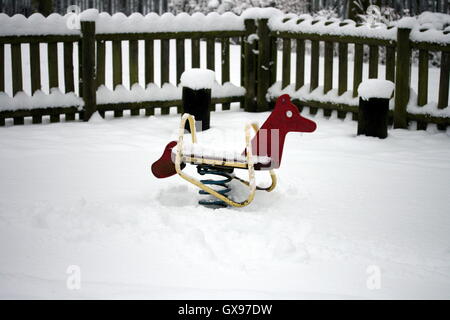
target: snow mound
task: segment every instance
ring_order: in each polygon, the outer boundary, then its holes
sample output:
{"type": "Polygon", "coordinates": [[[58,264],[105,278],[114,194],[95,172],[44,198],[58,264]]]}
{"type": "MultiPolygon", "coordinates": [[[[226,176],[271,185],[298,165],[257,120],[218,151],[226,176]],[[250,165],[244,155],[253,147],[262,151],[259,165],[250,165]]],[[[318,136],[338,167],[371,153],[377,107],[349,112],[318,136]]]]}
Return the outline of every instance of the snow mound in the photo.
{"type": "Polygon", "coordinates": [[[202,89],[211,89],[214,84],[215,80],[215,75],[214,71],[206,69],[194,68],[184,72],[181,76],[180,82],[183,87],[187,87],[195,90],[202,89]]]}
{"type": "Polygon", "coordinates": [[[241,17],[244,19],[268,19],[272,17],[283,15],[282,11],[278,9],[274,8],[260,8],[257,7],[253,8],[249,8],[242,12],[241,17]]]}
{"type": "MultiPolygon", "coordinates": [[[[145,89],[138,84],[134,84],[129,91],[124,85],[117,85],[115,89],[111,90],[104,85],[100,86],[97,91],[97,104],[122,103],[134,102],[155,101],[162,101],[181,100],[182,96],[182,85],[177,87],[169,83],[165,83],[162,88],[151,82],[145,89]]],[[[238,87],[229,82],[221,85],[214,81],[212,88],[212,97],[216,98],[233,97],[245,95],[245,88],[238,87]]]]}
{"type": "Polygon", "coordinates": [[[22,91],[18,92],[14,97],[10,97],[7,93],[0,92],[0,111],[11,111],[25,109],[25,110],[41,108],[62,107],[71,107],[73,106],[80,107],[84,106],[84,101],[72,92],[63,94],[58,88],[52,88],[50,94],[46,94],[40,90],[36,90],[34,94],[31,97],[22,91]]]}
{"type": "Polygon", "coordinates": [[[388,80],[376,79],[369,79],[364,81],[359,85],[358,90],[359,95],[363,100],[367,100],[371,98],[379,98],[390,99],[392,96],[395,87],[394,83],[388,80]]]}
{"type": "Polygon", "coordinates": [[[98,111],[96,111],[96,112],[92,114],[92,115],[88,121],[90,123],[101,123],[105,121],[101,115],[100,115],[98,111]]]}
{"type": "Polygon", "coordinates": [[[96,21],[98,17],[99,13],[100,12],[96,9],[88,9],[84,11],[80,14],[80,20],[83,21],[96,21]]]}

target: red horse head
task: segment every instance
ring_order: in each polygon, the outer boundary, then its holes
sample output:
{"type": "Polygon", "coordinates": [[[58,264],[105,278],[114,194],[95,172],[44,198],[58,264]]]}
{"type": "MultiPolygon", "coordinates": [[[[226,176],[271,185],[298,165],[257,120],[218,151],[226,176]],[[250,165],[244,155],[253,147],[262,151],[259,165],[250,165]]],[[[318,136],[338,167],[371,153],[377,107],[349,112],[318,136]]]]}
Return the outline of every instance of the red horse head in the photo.
{"type": "MultiPolygon", "coordinates": [[[[316,123],[303,117],[302,117],[297,107],[291,103],[289,95],[286,94],[279,97],[276,102],[275,108],[252,140],[252,154],[259,156],[266,156],[271,158],[270,168],[279,168],[281,161],[286,134],[290,132],[313,132],[316,128],[316,123]]],[[[267,166],[261,166],[262,169],[267,166]]]]}

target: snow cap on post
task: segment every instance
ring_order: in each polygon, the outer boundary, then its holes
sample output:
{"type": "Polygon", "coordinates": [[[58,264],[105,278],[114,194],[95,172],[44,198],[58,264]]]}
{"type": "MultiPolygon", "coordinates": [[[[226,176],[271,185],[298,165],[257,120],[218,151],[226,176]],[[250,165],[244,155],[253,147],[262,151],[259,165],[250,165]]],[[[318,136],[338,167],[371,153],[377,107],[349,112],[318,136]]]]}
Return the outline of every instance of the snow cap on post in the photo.
{"type": "Polygon", "coordinates": [[[99,11],[96,9],[88,9],[84,11],[80,14],[80,21],[96,21],[99,14],[99,11]]]}
{"type": "Polygon", "coordinates": [[[190,88],[194,90],[205,89],[212,89],[215,81],[215,75],[214,71],[208,69],[193,68],[182,73],[180,81],[182,86],[190,88]]]}
{"type": "Polygon", "coordinates": [[[371,98],[376,98],[389,99],[392,97],[395,86],[394,83],[388,80],[376,79],[369,79],[364,81],[359,85],[358,90],[359,96],[364,100],[368,100],[371,98]]]}
{"type": "Polygon", "coordinates": [[[417,25],[419,24],[417,19],[413,17],[403,17],[396,23],[397,27],[403,29],[412,29],[417,25]]]}
{"type": "Polygon", "coordinates": [[[276,16],[281,15],[284,13],[280,10],[272,7],[270,8],[260,8],[254,7],[256,8],[251,8],[247,9],[242,12],[241,17],[244,19],[271,19],[269,18],[276,16]]]}

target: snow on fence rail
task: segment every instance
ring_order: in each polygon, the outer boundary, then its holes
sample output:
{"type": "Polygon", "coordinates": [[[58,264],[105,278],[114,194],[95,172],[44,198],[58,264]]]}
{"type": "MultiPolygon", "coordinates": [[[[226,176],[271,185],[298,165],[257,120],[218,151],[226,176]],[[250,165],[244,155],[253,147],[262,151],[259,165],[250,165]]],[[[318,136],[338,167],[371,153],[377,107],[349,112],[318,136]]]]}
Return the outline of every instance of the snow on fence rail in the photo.
{"type": "MultiPolygon", "coordinates": [[[[246,111],[268,111],[274,98],[285,92],[292,95],[299,106],[309,106],[312,114],[322,107],[326,116],[336,109],[340,118],[348,112],[357,114],[357,88],[362,79],[364,45],[369,47],[369,78],[378,78],[379,48],[384,47],[386,51],[386,71],[384,78],[396,82],[395,105],[392,112],[395,127],[406,127],[409,120],[419,121],[419,128],[425,128],[427,123],[436,123],[441,129],[450,124],[450,110],[448,106],[450,37],[449,30],[439,31],[419,24],[411,18],[404,20],[397,26],[373,28],[350,21],[324,20],[314,19],[308,15],[285,15],[275,9],[248,9],[240,17],[233,14],[182,14],[175,16],[169,13],[159,16],[153,13],[145,16],[100,13],[88,9],[81,16],[81,30],[74,30],[67,27],[75,16],[53,14],[46,18],[36,13],[29,17],[0,15],[0,62],[6,61],[5,48],[10,49],[12,92],[15,98],[0,95],[0,125],[4,125],[6,118],[13,118],[15,124],[24,123],[23,118],[31,116],[34,123],[42,122],[42,115],[50,115],[50,122],[59,121],[62,113],[67,120],[74,120],[76,114],[85,119],[97,110],[101,113],[112,110],[115,116],[122,116],[124,110],[130,110],[131,115],[138,115],[143,108],[146,115],[154,114],[155,108],[161,108],[161,114],[168,114],[171,106],[181,107],[180,77],[185,68],[185,39],[190,41],[191,67],[200,67],[200,41],[206,41],[206,67],[215,70],[216,42],[221,44],[220,83],[213,88],[213,103],[223,103],[223,109],[228,109],[231,102],[241,102],[246,111]],[[442,55],[439,88],[439,102],[435,105],[428,103],[428,51],[440,51],[442,55]],[[53,96],[60,96],[62,102],[58,105],[58,99],[43,99],[40,57],[42,43],[47,44],[47,56],[48,80],[53,96]],[[409,74],[412,50],[419,50],[419,78],[417,98],[410,89],[409,74]],[[230,64],[240,64],[242,88],[230,84],[230,64]],[[105,87],[107,69],[107,46],[112,47],[112,91],[105,87]],[[241,61],[230,61],[230,39],[237,39],[241,44],[241,61]],[[59,88],[58,57],[58,42],[63,49],[64,88],[59,88]],[[305,45],[308,41],[311,47],[310,75],[309,84],[305,83],[305,45]],[[354,45],[353,86],[349,91],[349,45],[354,45]],[[335,43],[338,51],[338,86],[333,88],[333,60],[335,43]],[[26,48],[21,44],[29,44],[30,73],[23,72],[22,54],[26,48]],[[293,40],[296,46],[295,83],[291,84],[291,54],[293,40]],[[320,47],[323,42],[324,50],[323,86],[319,86],[320,47]],[[24,96],[22,74],[30,77],[32,97],[24,96]],[[160,52],[158,65],[154,53],[156,39],[159,41],[160,52]],[[128,60],[124,60],[122,42],[128,42],[128,60]],[[282,43],[282,62],[277,63],[278,42],[282,43]],[[143,70],[145,89],[139,85],[139,70],[143,70]],[[169,83],[171,70],[176,74],[176,83],[169,83]],[[155,85],[155,74],[160,74],[161,88],[155,85]],[[124,87],[123,76],[128,76],[130,89],[124,87]],[[277,82],[277,68],[281,69],[281,82],[277,82]],[[174,52],[170,50],[170,40],[175,41],[174,52]],[[170,55],[176,56],[176,63],[170,64],[170,55]],[[123,74],[124,63],[128,65],[128,74],[123,74]],[[77,89],[82,100],[74,95],[77,89]],[[143,65],[139,58],[140,53],[144,58],[143,65]],[[43,100],[48,103],[45,109],[43,100]]],[[[5,91],[5,74],[4,63],[0,63],[0,92],[5,91]]]]}
{"type": "MultiPolygon", "coordinates": [[[[369,47],[369,63],[368,78],[383,77],[396,83],[392,115],[395,127],[406,128],[409,120],[417,121],[419,130],[425,128],[427,123],[437,123],[439,128],[444,129],[450,124],[450,110],[448,106],[450,63],[450,30],[438,30],[419,24],[417,18],[404,18],[398,22],[397,26],[382,26],[370,27],[366,25],[356,25],[353,21],[319,20],[306,15],[299,16],[288,15],[274,17],[267,21],[258,21],[259,30],[269,29],[271,33],[260,32],[258,49],[260,54],[259,67],[267,66],[275,70],[277,56],[274,47],[277,41],[282,41],[282,82],[276,82],[274,76],[267,82],[259,83],[261,92],[268,92],[269,97],[274,98],[284,93],[289,93],[301,106],[310,106],[310,113],[316,113],[318,108],[324,109],[324,115],[329,116],[333,110],[337,110],[339,118],[343,118],[347,112],[352,112],[355,120],[358,109],[357,89],[362,80],[364,45],[369,47]],[[441,57],[438,103],[428,103],[428,57],[430,51],[440,51],[441,57]],[[411,58],[413,49],[419,51],[418,96],[410,88],[411,58]],[[353,77],[353,89],[348,91],[349,76],[348,67],[349,44],[354,44],[353,77]],[[305,42],[310,41],[311,54],[309,84],[305,83],[305,42]],[[379,51],[381,46],[386,50],[386,71],[384,75],[379,75],[379,51]],[[293,40],[296,46],[295,84],[291,84],[291,51],[293,40]],[[338,79],[337,88],[333,86],[333,62],[335,43],[337,47],[338,65],[338,79]],[[323,42],[323,84],[319,87],[320,46],[323,42]]],[[[265,97],[261,93],[256,101],[262,106],[265,97]]]]}

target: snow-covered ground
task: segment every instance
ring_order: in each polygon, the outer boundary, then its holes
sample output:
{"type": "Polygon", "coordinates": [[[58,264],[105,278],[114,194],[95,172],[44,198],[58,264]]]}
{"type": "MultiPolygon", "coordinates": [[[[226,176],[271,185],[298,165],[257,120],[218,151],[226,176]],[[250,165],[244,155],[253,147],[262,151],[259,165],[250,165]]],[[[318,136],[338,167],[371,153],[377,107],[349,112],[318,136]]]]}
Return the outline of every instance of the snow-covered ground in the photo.
{"type": "MultiPolygon", "coordinates": [[[[175,137],[180,115],[99,120],[87,123],[63,123],[0,128],[0,298],[355,298],[450,298],[450,133],[437,133],[433,131],[391,130],[387,140],[356,136],[356,123],[349,120],[322,119],[319,113],[314,119],[318,124],[317,132],[309,134],[290,134],[287,139],[277,187],[272,193],[259,192],[249,207],[212,210],[196,204],[201,197],[194,186],[176,176],[160,181],[151,175],[150,166],[160,155],[166,143],[175,137]],[[81,290],[69,290],[65,284],[69,276],[66,272],[70,265],[80,266],[81,274],[81,290]],[[371,286],[380,270],[379,290],[371,286]]],[[[269,113],[252,114],[241,112],[233,105],[232,111],[212,113],[212,128],[198,135],[199,143],[242,150],[244,142],[244,123],[255,120],[263,122],[269,113]]],[[[267,173],[258,173],[257,178],[261,184],[268,181],[267,173]]]]}

